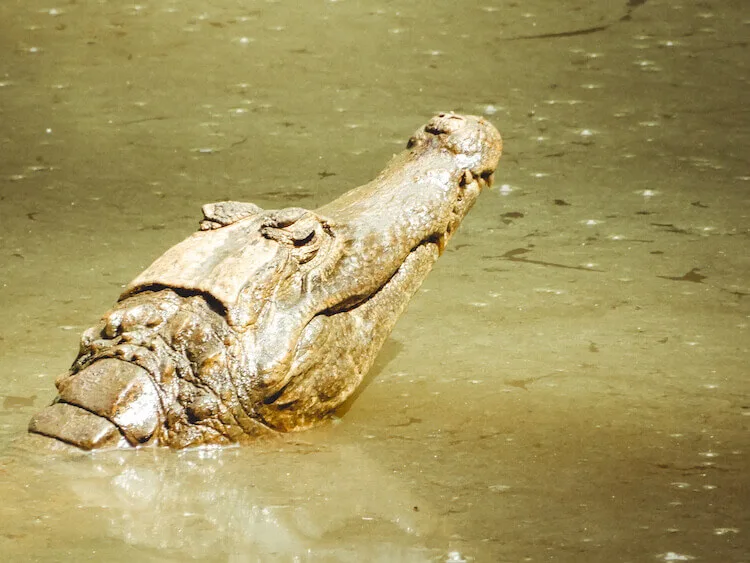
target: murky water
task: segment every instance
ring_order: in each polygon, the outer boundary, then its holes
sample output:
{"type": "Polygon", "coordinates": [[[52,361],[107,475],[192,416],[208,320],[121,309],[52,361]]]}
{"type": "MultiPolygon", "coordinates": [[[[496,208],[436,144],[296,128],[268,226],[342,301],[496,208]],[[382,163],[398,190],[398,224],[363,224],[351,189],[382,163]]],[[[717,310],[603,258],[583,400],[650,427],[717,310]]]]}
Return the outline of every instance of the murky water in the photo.
{"type": "Polygon", "coordinates": [[[750,319],[750,114],[748,107],[750,9],[745,0],[671,2],[666,0],[426,2],[360,1],[68,2],[29,1],[0,3],[0,362],[0,551],[9,560],[185,561],[667,561],[750,562],[750,319]],[[264,207],[317,206],[372,177],[430,115],[442,110],[487,114],[505,136],[506,150],[494,189],[484,194],[389,340],[365,389],[337,423],[275,442],[219,451],[146,451],[55,459],[36,454],[24,435],[28,418],[54,396],[53,380],[75,356],[79,334],[111,306],[123,286],[165,249],[194,230],[204,202],[226,199],[250,200],[264,207]]]}

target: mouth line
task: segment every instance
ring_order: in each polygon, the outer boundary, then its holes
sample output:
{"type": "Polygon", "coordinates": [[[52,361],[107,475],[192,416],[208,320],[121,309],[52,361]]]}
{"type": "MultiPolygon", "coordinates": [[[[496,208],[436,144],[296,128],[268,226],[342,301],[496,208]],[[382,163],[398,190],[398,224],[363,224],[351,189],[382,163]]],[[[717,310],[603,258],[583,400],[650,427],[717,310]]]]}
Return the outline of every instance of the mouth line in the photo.
{"type": "MultiPolygon", "coordinates": [[[[368,312],[359,312],[362,308],[367,309],[368,305],[375,301],[374,307],[378,307],[377,301],[381,295],[391,293],[391,297],[384,297],[386,303],[393,299],[392,287],[395,283],[395,292],[412,294],[415,289],[404,288],[402,275],[407,267],[419,280],[416,286],[420,285],[425,276],[419,274],[420,260],[424,263],[425,254],[432,255],[430,267],[436,262],[439,255],[439,249],[448,233],[440,232],[429,236],[413,247],[399,265],[379,287],[365,296],[359,296],[355,301],[351,298],[343,302],[320,311],[312,316],[307,323],[303,326],[295,343],[293,357],[297,359],[299,352],[299,343],[303,340],[303,336],[314,322],[321,317],[334,317],[340,315],[360,316],[365,319],[368,312]],[[425,252],[419,250],[432,246],[432,250],[425,252]],[[401,281],[396,280],[401,277],[401,281]]],[[[296,398],[290,401],[285,395],[288,390],[295,382],[294,358],[289,370],[280,382],[267,390],[268,394],[262,402],[267,406],[273,405],[278,412],[293,408],[297,402],[296,398]]],[[[266,419],[262,412],[255,413],[268,428],[276,428],[272,421],[266,419]]],[[[388,323],[387,319],[382,321],[388,323]]]]}
{"type": "Polygon", "coordinates": [[[79,451],[89,452],[98,449],[118,448],[126,445],[136,447],[115,422],[87,408],[71,402],[60,400],[42,410],[31,420],[28,430],[31,434],[35,434],[75,448],[79,451]],[[88,431],[92,424],[97,426],[96,431],[91,436],[88,431]],[[82,424],[87,430],[82,430],[82,424]]]}
{"type": "Polygon", "coordinates": [[[456,185],[457,195],[449,218],[444,229],[433,232],[412,247],[399,264],[390,274],[386,280],[373,291],[365,295],[358,295],[352,296],[334,305],[321,310],[314,315],[311,320],[318,316],[330,316],[341,313],[351,312],[372,299],[384,290],[414,254],[417,250],[430,244],[436,245],[440,257],[447,245],[448,241],[454,233],[468,210],[463,208],[464,193],[471,184],[477,183],[479,188],[477,195],[492,185],[492,174],[478,174],[466,169],[456,185]]]}
{"type": "Polygon", "coordinates": [[[431,244],[437,246],[439,255],[447,242],[449,231],[442,231],[430,235],[411,248],[404,258],[399,264],[381,284],[371,292],[365,295],[354,295],[336,304],[321,310],[313,315],[310,322],[316,317],[321,316],[332,316],[337,314],[353,312],[361,306],[371,300],[375,298],[386,289],[393,279],[408,263],[410,258],[421,248],[431,244]]]}

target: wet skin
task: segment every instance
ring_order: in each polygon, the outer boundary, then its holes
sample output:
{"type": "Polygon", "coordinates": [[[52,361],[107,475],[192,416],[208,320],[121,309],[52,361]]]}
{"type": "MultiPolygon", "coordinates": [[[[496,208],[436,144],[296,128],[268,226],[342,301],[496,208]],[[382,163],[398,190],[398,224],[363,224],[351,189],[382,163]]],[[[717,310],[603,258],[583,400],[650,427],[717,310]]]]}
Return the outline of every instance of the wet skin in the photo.
{"type": "Polygon", "coordinates": [[[82,336],[81,352],[68,373],[57,380],[58,398],[31,420],[28,431],[83,449],[158,445],[176,447],[245,442],[264,435],[307,428],[322,422],[356,390],[403,311],[484,187],[490,184],[502,150],[501,136],[491,124],[479,117],[440,113],[414,134],[403,151],[372,181],[313,211],[297,208],[265,211],[250,203],[221,202],[204,206],[201,230],[167,251],[129,285],[114,308],[82,336]]]}

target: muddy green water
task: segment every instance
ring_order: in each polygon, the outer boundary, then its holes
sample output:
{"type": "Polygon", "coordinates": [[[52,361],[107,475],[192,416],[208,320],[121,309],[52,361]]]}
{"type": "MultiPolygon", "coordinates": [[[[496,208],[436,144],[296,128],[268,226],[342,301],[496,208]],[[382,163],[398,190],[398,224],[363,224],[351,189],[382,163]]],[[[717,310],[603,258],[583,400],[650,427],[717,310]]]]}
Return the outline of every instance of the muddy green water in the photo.
{"type": "Polygon", "coordinates": [[[5,0],[0,6],[0,551],[6,561],[275,561],[620,562],[683,561],[737,563],[750,561],[750,114],[748,103],[750,8],[746,0],[465,1],[157,1],[5,0]],[[374,176],[420,124],[442,109],[487,115],[503,133],[507,147],[494,188],[483,195],[384,348],[367,386],[339,421],[313,431],[243,449],[109,453],[60,459],[37,453],[23,437],[29,417],[54,397],[53,379],[74,360],[79,334],[111,306],[122,287],[163,251],[195,230],[201,203],[225,199],[250,200],[264,207],[317,206],[374,176]]]}

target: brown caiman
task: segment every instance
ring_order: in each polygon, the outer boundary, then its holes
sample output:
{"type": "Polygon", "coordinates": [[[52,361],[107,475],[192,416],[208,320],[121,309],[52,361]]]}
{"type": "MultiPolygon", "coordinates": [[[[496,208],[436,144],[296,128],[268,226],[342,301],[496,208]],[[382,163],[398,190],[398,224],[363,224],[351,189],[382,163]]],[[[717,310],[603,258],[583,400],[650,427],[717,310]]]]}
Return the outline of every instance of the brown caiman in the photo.
{"type": "Polygon", "coordinates": [[[397,320],[483,188],[490,184],[503,147],[498,131],[481,117],[445,113],[435,116],[409,139],[406,150],[395,156],[376,179],[313,211],[297,208],[265,211],[252,204],[229,201],[205,205],[201,230],[171,248],[128,285],[115,307],[82,336],[80,353],[67,374],[57,379],[58,397],[30,420],[29,431],[84,449],[160,445],[178,448],[201,445],[245,442],[262,435],[308,428],[326,419],[358,387],[397,320]]]}

